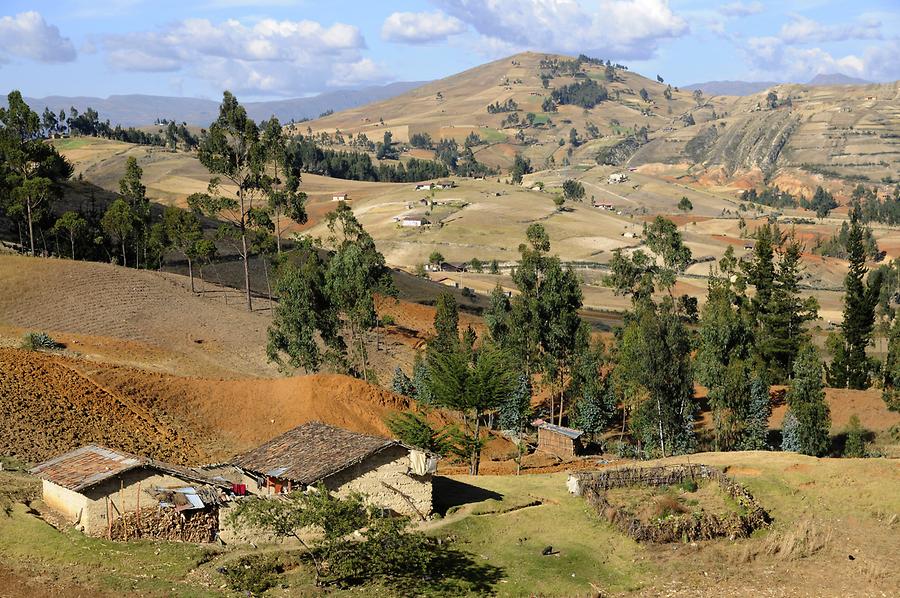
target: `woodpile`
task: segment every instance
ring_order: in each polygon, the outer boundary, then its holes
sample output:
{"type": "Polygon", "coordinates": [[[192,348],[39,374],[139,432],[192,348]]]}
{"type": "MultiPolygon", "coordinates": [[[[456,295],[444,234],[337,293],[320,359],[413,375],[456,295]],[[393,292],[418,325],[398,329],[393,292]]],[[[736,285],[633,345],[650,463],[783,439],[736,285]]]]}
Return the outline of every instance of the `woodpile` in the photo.
{"type": "Polygon", "coordinates": [[[626,468],[574,474],[576,490],[598,513],[606,518],[621,532],[640,542],[664,543],[675,542],[686,542],[726,537],[731,539],[748,537],[753,531],[769,524],[771,517],[747,489],[720,470],[703,465],[685,465],[668,467],[626,468]],[[648,522],[642,521],[624,508],[613,506],[604,495],[607,489],[633,486],[667,486],[680,484],[689,481],[714,481],[718,483],[722,491],[737,503],[739,510],[728,514],[719,514],[702,512],[685,514],[648,522]]]}
{"type": "Polygon", "coordinates": [[[174,509],[158,508],[141,512],[132,511],[116,517],[111,525],[109,535],[112,540],[153,539],[174,542],[205,543],[214,542],[218,533],[218,509],[210,509],[178,512],[174,509]]]}

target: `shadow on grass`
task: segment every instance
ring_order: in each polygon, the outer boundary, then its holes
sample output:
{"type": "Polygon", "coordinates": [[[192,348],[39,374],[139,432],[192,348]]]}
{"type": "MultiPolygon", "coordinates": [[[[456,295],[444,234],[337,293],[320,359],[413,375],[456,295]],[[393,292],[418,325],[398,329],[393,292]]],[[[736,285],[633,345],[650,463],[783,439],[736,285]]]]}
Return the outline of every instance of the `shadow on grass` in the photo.
{"type": "Polygon", "coordinates": [[[500,567],[483,562],[477,562],[473,556],[451,547],[444,546],[435,548],[427,578],[395,577],[386,581],[385,585],[401,596],[450,596],[473,595],[492,595],[496,584],[504,577],[504,570],[500,567]]]}
{"type": "Polygon", "coordinates": [[[434,510],[443,516],[452,508],[467,504],[482,502],[489,499],[502,500],[503,495],[483,488],[441,476],[435,476],[432,482],[434,501],[434,510]]]}

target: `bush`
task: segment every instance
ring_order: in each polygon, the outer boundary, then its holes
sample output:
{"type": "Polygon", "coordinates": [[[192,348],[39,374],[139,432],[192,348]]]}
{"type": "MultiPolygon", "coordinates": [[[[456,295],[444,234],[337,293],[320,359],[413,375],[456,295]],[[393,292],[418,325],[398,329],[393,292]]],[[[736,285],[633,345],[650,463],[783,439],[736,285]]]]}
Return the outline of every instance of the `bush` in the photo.
{"type": "Polygon", "coordinates": [[[252,595],[260,595],[270,588],[276,586],[279,582],[278,574],[283,572],[284,568],[279,558],[265,555],[251,555],[240,559],[234,563],[218,570],[224,575],[230,588],[240,592],[246,592],[252,595]]]}
{"type": "Polygon", "coordinates": [[[23,339],[22,346],[23,349],[34,351],[43,350],[55,350],[65,348],[65,345],[56,341],[46,333],[42,332],[32,332],[25,335],[23,339]]]}
{"type": "Polygon", "coordinates": [[[788,410],[785,415],[782,425],[782,450],[788,452],[800,452],[801,449],[799,427],[799,423],[792,411],[788,410]]]}
{"type": "Polygon", "coordinates": [[[859,458],[866,456],[866,452],[865,431],[860,422],[859,417],[855,414],[850,418],[846,432],[846,442],[844,447],[843,456],[859,458]]]}

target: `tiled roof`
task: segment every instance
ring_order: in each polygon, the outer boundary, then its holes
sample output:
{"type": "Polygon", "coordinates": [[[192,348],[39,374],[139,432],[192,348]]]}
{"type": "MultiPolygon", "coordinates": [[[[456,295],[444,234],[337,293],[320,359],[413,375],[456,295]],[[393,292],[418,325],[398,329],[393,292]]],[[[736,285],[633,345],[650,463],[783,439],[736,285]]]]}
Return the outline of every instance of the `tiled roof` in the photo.
{"type": "Polygon", "coordinates": [[[318,422],[311,422],[297,427],[252,450],[237,456],[232,460],[233,464],[245,470],[264,475],[289,480],[306,485],[313,484],[362,461],[372,455],[391,446],[403,446],[397,441],[353,432],[318,422]]]}
{"type": "Polygon", "coordinates": [[[572,439],[576,439],[583,435],[583,431],[547,423],[541,423],[539,428],[548,430],[565,436],[572,439]]]}
{"type": "Polygon", "coordinates": [[[95,445],[86,445],[40,464],[30,470],[32,474],[73,491],[80,491],[95,485],[107,479],[140,467],[147,467],[187,481],[223,487],[231,486],[223,480],[217,480],[196,469],[174,465],[95,445]]]}
{"type": "Polygon", "coordinates": [[[30,470],[34,475],[74,491],[80,491],[114,476],[145,465],[148,460],[127,453],[116,451],[95,445],[87,445],[44,462],[30,470]]]}

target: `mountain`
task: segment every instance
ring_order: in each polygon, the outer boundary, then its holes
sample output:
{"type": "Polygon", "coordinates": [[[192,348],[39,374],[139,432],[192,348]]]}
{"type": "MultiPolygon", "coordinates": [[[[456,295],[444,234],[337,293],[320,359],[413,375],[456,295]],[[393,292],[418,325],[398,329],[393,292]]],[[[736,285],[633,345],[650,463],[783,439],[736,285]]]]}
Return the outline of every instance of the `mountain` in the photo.
{"type": "Polygon", "coordinates": [[[866,85],[872,83],[872,82],[862,79],[853,77],[838,73],[833,73],[831,74],[818,74],[813,79],[808,82],[808,85],[813,86],[851,85],[866,85]]]}
{"type": "Polygon", "coordinates": [[[691,91],[699,89],[706,95],[745,96],[755,94],[777,85],[777,82],[767,81],[754,82],[724,80],[692,84],[681,88],[687,90],[691,91]]]}
{"type": "MultiPolygon", "coordinates": [[[[25,97],[26,102],[37,112],[41,114],[46,106],[57,113],[61,110],[68,112],[73,105],[80,113],[90,107],[98,111],[101,119],[125,126],[138,126],[149,125],[162,118],[204,127],[217,118],[219,102],[210,100],[193,98],[131,94],[127,95],[114,95],[107,98],[87,97],[50,96],[42,98],[25,97]]],[[[249,115],[257,121],[275,115],[283,122],[313,118],[329,110],[339,111],[399,95],[420,86],[423,82],[397,82],[389,85],[334,91],[311,97],[244,103],[249,115]]],[[[5,106],[7,99],[3,96],[0,105],[5,106]]]]}

